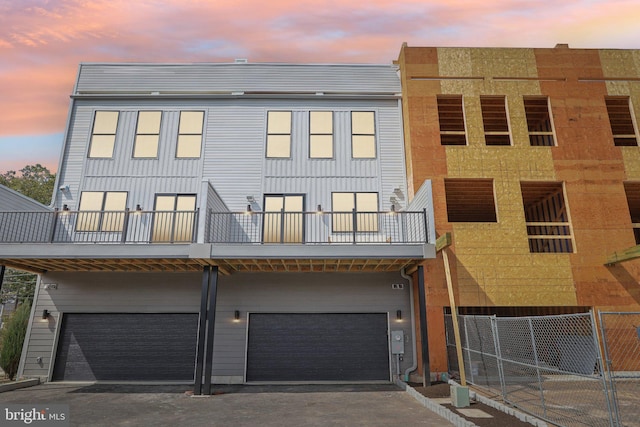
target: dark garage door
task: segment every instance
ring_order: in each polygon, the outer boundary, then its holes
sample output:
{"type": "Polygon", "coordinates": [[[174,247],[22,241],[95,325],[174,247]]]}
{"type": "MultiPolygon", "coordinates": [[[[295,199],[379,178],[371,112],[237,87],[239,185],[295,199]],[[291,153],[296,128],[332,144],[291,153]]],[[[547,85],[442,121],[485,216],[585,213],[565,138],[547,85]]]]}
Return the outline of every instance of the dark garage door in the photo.
{"type": "Polygon", "coordinates": [[[194,376],[195,354],[198,320],[198,314],[171,313],[143,314],[86,314],[70,313],[64,314],[62,323],[53,375],[53,380],[81,381],[100,380],[125,381],[139,381],[143,380],[160,381],[179,380],[192,381],[194,376]]]}
{"type": "Polygon", "coordinates": [[[249,326],[247,364],[247,381],[358,381],[379,380],[390,381],[386,313],[364,313],[294,314],[250,313],[249,326]]]}

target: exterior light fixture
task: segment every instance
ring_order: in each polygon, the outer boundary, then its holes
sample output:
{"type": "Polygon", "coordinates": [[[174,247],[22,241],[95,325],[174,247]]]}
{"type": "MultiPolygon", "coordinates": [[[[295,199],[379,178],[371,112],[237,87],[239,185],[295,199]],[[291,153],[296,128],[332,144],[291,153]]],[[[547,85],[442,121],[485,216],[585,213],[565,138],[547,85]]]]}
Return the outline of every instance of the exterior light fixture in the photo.
{"type": "Polygon", "coordinates": [[[239,310],[235,310],[234,315],[234,321],[237,322],[240,320],[240,314],[239,310]]]}
{"type": "Polygon", "coordinates": [[[48,310],[46,309],[44,309],[42,313],[42,318],[43,320],[47,320],[50,314],[48,310]]]}
{"type": "Polygon", "coordinates": [[[323,212],[322,207],[319,203],[317,206],[317,211],[316,213],[318,214],[322,214],[323,212]]]}
{"type": "Polygon", "coordinates": [[[247,204],[246,214],[247,213],[251,213],[252,211],[252,209],[251,204],[247,204]]]}
{"type": "Polygon", "coordinates": [[[402,321],[402,312],[401,310],[397,310],[396,313],[396,320],[398,321],[402,321]]]}
{"type": "Polygon", "coordinates": [[[69,211],[68,205],[66,204],[64,204],[63,207],[63,211],[69,211]]]}
{"type": "Polygon", "coordinates": [[[140,212],[140,211],[144,210],[143,209],[140,204],[137,204],[136,207],[136,211],[140,212]]]}

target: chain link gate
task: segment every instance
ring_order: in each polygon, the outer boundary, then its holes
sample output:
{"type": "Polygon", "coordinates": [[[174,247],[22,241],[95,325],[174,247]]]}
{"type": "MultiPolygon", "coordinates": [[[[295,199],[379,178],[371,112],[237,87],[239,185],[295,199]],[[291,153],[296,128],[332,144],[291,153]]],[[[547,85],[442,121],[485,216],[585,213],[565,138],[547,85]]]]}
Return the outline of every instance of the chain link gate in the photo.
{"type": "MultiPolygon", "coordinates": [[[[576,426],[603,427],[616,425],[614,410],[609,394],[608,384],[605,378],[594,315],[591,313],[565,315],[518,317],[477,316],[459,316],[466,377],[470,383],[502,396],[504,401],[540,418],[561,426],[576,426]]],[[[451,370],[458,371],[451,318],[448,314],[445,319],[447,334],[447,345],[451,370]]]]}
{"type": "Polygon", "coordinates": [[[625,427],[640,426],[640,312],[600,312],[599,316],[602,339],[612,399],[614,405],[616,425],[625,427]]]}

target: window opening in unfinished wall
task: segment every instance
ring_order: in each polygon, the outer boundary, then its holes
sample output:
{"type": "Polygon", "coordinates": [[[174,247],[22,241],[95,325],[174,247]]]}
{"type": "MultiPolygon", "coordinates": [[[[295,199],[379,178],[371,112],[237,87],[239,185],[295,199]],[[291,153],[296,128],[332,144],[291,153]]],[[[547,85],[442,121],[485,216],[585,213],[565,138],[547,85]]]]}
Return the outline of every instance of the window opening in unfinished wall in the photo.
{"type": "Polygon", "coordinates": [[[497,222],[496,208],[495,204],[493,179],[445,179],[445,189],[448,219],[449,222],[497,222]]]}
{"type": "Polygon", "coordinates": [[[555,142],[553,128],[548,99],[547,97],[524,97],[524,105],[530,143],[531,146],[555,146],[555,142]]]}
{"type": "Polygon", "coordinates": [[[563,184],[559,182],[521,182],[521,187],[530,252],[539,253],[573,253],[573,242],[572,229],[564,196],[563,184]]]}
{"type": "Polygon", "coordinates": [[[638,146],[637,133],[633,118],[630,101],[628,97],[607,97],[605,100],[614,141],[615,146],[638,146]]]}
{"type": "Polygon", "coordinates": [[[635,241],[636,245],[640,245],[640,182],[625,182],[624,186],[632,224],[635,241]]]}
{"type": "Polygon", "coordinates": [[[506,146],[511,145],[511,140],[510,136],[508,119],[506,109],[506,100],[504,96],[481,96],[480,98],[486,145],[497,146],[506,146]]]}
{"type": "Polygon", "coordinates": [[[439,120],[441,145],[467,145],[466,136],[463,103],[462,96],[443,96],[439,95],[437,98],[438,116],[439,120]]]}

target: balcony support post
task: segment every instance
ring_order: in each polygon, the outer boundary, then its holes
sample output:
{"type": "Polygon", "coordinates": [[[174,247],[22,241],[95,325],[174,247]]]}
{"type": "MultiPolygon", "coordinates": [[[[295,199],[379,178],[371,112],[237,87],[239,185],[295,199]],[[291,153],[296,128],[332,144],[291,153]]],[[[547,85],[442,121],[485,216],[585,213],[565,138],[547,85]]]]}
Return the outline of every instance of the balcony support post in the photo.
{"type": "Polygon", "coordinates": [[[426,296],[424,278],[424,268],[421,264],[417,269],[418,281],[418,294],[419,309],[420,327],[421,349],[423,384],[424,387],[430,386],[430,370],[429,351],[427,327],[426,302],[426,296]]]}
{"type": "Polygon", "coordinates": [[[211,395],[211,383],[213,360],[213,354],[214,332],[217,296],[218,266],[212,266],[209,278],[209,307],[207,311],[207,331],[205,359],[204,380],[204,394],[211,395]]]}
{"type": "Polygon", "coordinates": [[[121,243],[126,243],[129,224],[130,215],[130,211],[128,207],[125,210],[124,217],[123,226],[122,230],[121,243]]]}

